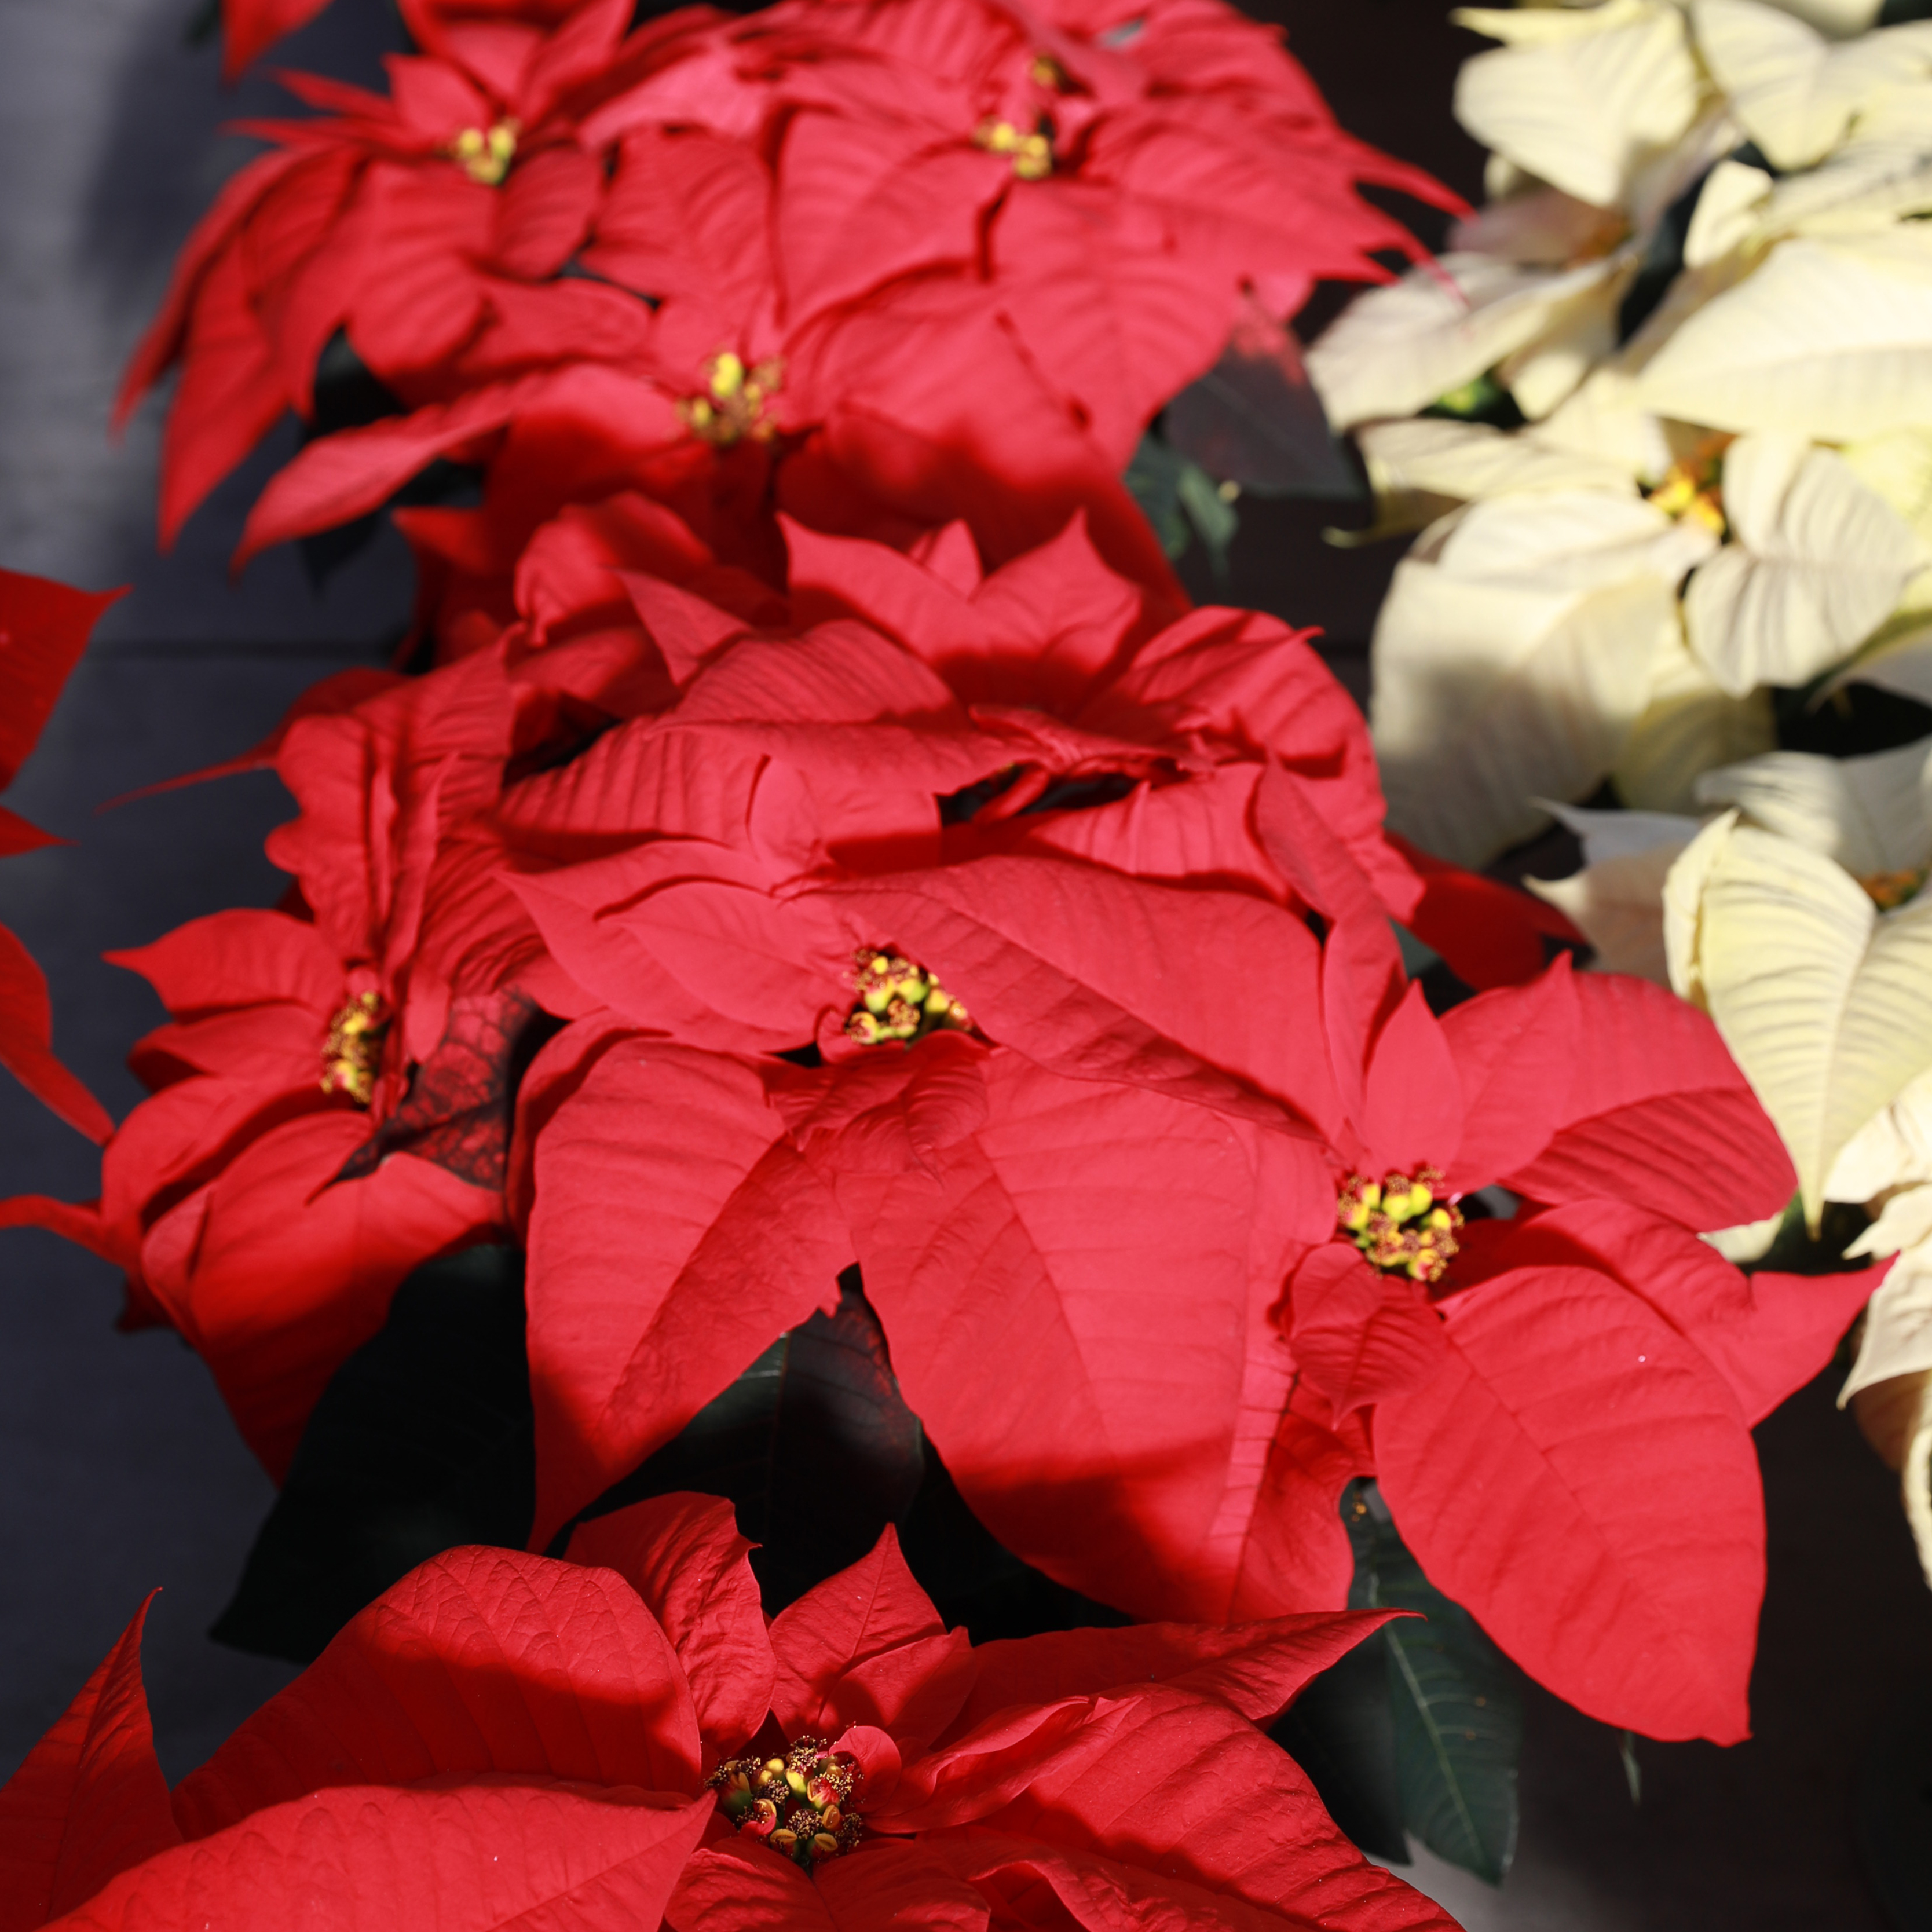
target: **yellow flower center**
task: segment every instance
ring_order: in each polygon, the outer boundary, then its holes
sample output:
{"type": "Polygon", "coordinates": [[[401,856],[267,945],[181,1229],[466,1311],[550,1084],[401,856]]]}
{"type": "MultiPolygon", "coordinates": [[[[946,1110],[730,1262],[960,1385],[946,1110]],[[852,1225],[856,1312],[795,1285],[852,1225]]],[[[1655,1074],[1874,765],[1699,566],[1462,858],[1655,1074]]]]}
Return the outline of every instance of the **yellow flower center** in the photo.
{"type": "Polygon", "coordinates": [[[748,369],[740,356],[727,350],[713,356],[706,365],[706,388],[702,394],[680,401],[677,412],[693,433],[705,441],[726,447],[747,436],[764,441],[775,434],[776,427],[764,415],[766,403],[782,386],[783,358],[770,358],[748,369]]]}
{"type": "Polygon", "coordinates": [[[1038,181],[1052,174],[1054,158],[1050,135],[1040,130],[1024,133],[1009,121],[988,117],[976,128],[972,137],[975,145],[989,152],[1010,156],[1015,176],[1024,181],[1038,181]]]}
{"type": "Polygon", "coordinates": [[[863,1835],[863,1821],[849,1808],[863,1777],[862,1768],[848,1754],[833,1754],[827,1739],[806,1736],[790,1744],[783,1756],[764,1759],[749,1756],[726,1760],[710,1775],[706,1784],[719,1792],[719,1808],[736,1829],[757,1838],[806,1869],[854,1849],[863,1835]]]}
{"type": "Polygon", "coordinates": [[[1859,878],[1858,882],[1880,910],[1891,910],[1914,897],[1924,884],[1928,874],[1926,868],[1882,872],[1859,878]]]}
{"type": "Polygon", "coordinates": [[[1034,57],[1029,66],[1029,76],[1035,84],[1056,92],[1066,92],[1071,86],[1070,77],[1063,66],[1052,53],[1041,52],[1034,57]]]}
{"type": "Polygon", "coordinates": [[[472,180],[482,185],[499,185],[508,173],[516,151],[520,124],[514,118],[507,118],[485,129],[472,126],[462,130],[450,143],[447,152],[462,166],[472,180]]]}
{"type": "Polygon", "coordinates": [[[938,1030],[970,1030],[972,1022],[965,1006],[948,994],[930,973],[905,958],[886,951],[860,948],[847,980],[860,998],[844,1028],[848,1037],[866,1045],[916,1040],[938,1030]]]}
{"type": "Polygon", "coordinates": [[[371,990],[359,994],[344,1006],[332,1018],[324,1041],[320,1086],[324,1094],[345,1093],[360,1106],[369,1106],[389,1023],[380,994],[371,990]]]}
{"type": "Polygon", "coordinates": [[[1701,524],[1721,540],[1729,529],[1720,490],[1723,453],[1732,439],[1726,434],[1705,438],[1690,455],[1672,464],[1655,487],[1646,493],[1651,504],[1676,520],[1688,520],[1701,524]]]}
{"type": "Polygon", "coordinates": [[[1464,1224],[1460,1210],[1447,1196],[1438,1194],[1444,1176],[1432,1167],[1424,1166],[1413,1176],[1390,1172],[1378,1183],[1358,1174],[1349,1175],[1338,1197],[1336,1216],[1339,1231],[1381,1272],[1404,1274],[1419,1282],[1430,1283],[1439,1279],[1460,1248],[1456,1236],[1464,1224]]]}

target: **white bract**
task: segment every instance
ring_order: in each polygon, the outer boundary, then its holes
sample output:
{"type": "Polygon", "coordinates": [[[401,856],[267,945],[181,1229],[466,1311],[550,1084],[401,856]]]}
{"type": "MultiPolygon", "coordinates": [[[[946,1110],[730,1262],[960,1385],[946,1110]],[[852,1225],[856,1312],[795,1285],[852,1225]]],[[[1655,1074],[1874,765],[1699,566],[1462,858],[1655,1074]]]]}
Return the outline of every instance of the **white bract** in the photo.
{"type": "MultiPolygon", "coordinates": [[[[1428,526],[1399,571],[1374,637],[1374,725],[1396,826],[1446,856],[1480,864],[1547,824],[1548,800],[1581,801],[1610,778],[1627,806],[1688,812],[1699,773],[1738,764],[1774,744],[1771,693],[1856,677],[1932,700],[1932,22],[1878,28],[1874,0],[1600,0],[1598,4],[1464,9],[1456,18],[1500,44],[1466,64],[1456,96],[1462,122],[1492,149],[1490,203],[1460,225],[1444,260],[1357,298],[1309,352],[1308,368],[1336,426],[1356,430],[1388,532],[1428,526]]],[[[1639,890],[1630,868],[1572,891],[1639,890]]]]}

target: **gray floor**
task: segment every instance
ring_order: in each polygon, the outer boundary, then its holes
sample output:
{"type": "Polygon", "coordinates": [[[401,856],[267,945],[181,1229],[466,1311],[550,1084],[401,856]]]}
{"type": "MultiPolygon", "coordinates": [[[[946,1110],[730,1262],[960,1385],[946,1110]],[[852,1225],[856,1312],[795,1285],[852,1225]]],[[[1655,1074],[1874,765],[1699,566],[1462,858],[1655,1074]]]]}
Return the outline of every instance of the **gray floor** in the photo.
{"type": "MultiPolygon", "coordinates": [[[[408,568],[397,545],[380,546],[316,596],[290,555],[270,555],[232,586],[225,557],[272,454],[218,494],[167,560],[153,553],[152,502],[160,416],[151,404],[118,448],[105,436],[116,374],[164,286],[173,250],[240,149],[216,132],[226,117],[275,110],[266,82],[220,94],[212,52],[184,51],[180,31],[198,0],[0,0],[0,564],[134,591],[110,615],[10,803],[76,842],[0,866],[0,915],[33,946],[54,985],[58,1044],[118,1114],[137,1096],[121,1056],[159,1011],[142,984],[98,958],[218,904],[270,899],[279,885],[259,845],[286,804],[266,777],[170,794],[97,816],[110,797],[234,752],[262,734],[295,692],[343,662],[372,659],[407,608],[408,568]]],[[[1643,1746],[1644,1804],[1632,1810],[1612,1734],[1531,1691],[1521,1858],[1501,1894],[1425,1862],[1414,1872],[1478,1932],[1625,1932],[1883,1928],[1858,1868],[1851,1816],[1856,1768],[1891,1715],[1932,1688],[1932,1601],[1920,1584],[1891,1486],[1817,1387],[1760,1431],[1771,1515],[1772,1576],[1754,1695],[1759,1736],[1739,1748],[1643,1746]]],[[[0,1241],[0,1772],[11,1768],[90,1670],[148,1587],[165,1586],[148,1638],[147,1664],[162,1758],[173,1775],[191,1766],[286,1673],[212,1646],[206,1636],[270,1494],[193,1357],[166,1335],[117,1336],[111,1272],[49,1237],[16,1232],[0,1241]]],[[[1298,43],[1350,124],[1472,187],[1474,155],[1446,121],[1448,76],[1465,46],[1441,26],[1436,0],[1281,0],[1298,43]]],[[[1354,671],[1388,559],[1325,550],[1316,512],[1271,506],[1253,514],[1235,560],[1233,594],[1328,626],[1343,668],[1354,671]]],[[[8,1087],[0,1090],[0,1186],[82,1196],[92,1190],[92,1150],[8,1087]]],[[[378,0],[340,0],[286,52],[288,61],[368,80],[388,29],[378,0]]]]}

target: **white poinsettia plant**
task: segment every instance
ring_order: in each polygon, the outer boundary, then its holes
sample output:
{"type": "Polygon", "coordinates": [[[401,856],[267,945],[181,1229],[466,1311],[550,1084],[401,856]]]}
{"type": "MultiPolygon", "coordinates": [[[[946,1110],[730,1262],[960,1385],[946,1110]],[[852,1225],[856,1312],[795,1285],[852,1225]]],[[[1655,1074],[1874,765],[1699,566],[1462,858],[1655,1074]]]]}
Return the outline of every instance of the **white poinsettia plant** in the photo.
{"type": "Polygon", "coordinates": [[[1311,350],[1308,366],[1335,427],[1355,430],[1389,529],[1426,526],[1398,571],[1376,632],[1374,724],[1394,821],[1434,850],[1479,865],[1548,822],[1538,799],[1582,800],[1610,776],[1626,806],[1681,812],[1699,773],[1772,747],[1772,693],[1847,676],[1932,697],[1932,20],[1874,29],[1878,0],[1606,0],[1597,5],[1462,10],[1454,18],[1502,44],[1466,64],[1456,93],[1460,118],[1491,150],[1489,204],[1460,226],[1444,257],[1357,300],[1311,350]]]}
{"type": "MultiPolygon", "coordinates": [[[[1420,530],[1398,569],[1374,635],[1372,721],[1394,824],[1433,850],[1478,866],[1560,817],[1583,838],[1585,869],[1541,887],[1592,942],[1598,965],[1656,978],[1711,1013],[1787,1143],[1814,1229],[1830,1202],[1856,1203],[1872,1218],[1850,1255],[1894,1258],[1868,1310],[1845,1398],[1904,1478],[1907,1510],[1932,1580],[1932,740],[1856,758],[1776,750],[1774,700],[1802,710],[1856,681],[1932,703],[1932,20],[1879,26],[1880,0],[1606,0],[1462,11],[1455,18],[1500,43],[1463,68],[1456,110],[1491,152],[1488,205],[1461,224],[1441,261],[1358,299],[1310,352],[1310,370],[1335,425],[1356,434],[1388,531],[1420,530]],[[1609,778],[1622,810],[1579,809],[1609,778]]],[[[1768,1245],[1768,1225],[1732,1232],[1737,1259],[1768,1245]]]]}

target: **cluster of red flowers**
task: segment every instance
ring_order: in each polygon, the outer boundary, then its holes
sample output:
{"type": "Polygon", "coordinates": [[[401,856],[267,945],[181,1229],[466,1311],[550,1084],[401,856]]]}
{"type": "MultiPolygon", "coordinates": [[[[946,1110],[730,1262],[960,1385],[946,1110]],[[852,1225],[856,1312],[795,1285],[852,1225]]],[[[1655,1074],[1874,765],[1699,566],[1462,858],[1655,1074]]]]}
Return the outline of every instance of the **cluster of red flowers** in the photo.
{"type": "Polygon", "coordinates": [[[1109,558],[1158,578],[1165,566],[1119,477],[1149,418],[1240,337],[1251,353],[1293,353],[1283,326],[1321,278],[1378,278],[1373,252],[1414,244],[1354,190],[1364,181],[1451,202],[1429,178],[1342,134],[1276,36],[1217,0],[1058,0],[1037,8],[1000,0],[797,0],[740,20],[690,7],[628,34],[632,0],[512,5],[413,0],[404,10],[422,52],[391,61],[388,97],[290,76],[316,118],[254,126],[274,147],[234,179],[188,245],[167,304],[129,371],[124,408],[178,361],[161,494],[164,538],[285,412],[311,414],[317,361],[339,332],[398,404],[394,416],[313,442],[266,491],[248,527],[242,554],[365,512],[438,456],[486,466],[485,514],[468,519],[418,513],[406,526],[428,569],[507,579],[530,531],[560,508],[638,488],[671,505],[721,560],[771,575],[782,568],[773,505],[815,527],[897,541],[959,516],[999,560],[1052,535],[1083,505],[1109,558]]]}
{"type": "MultiPolygon", "coordinates": [[[[725,1517],[687,1502],[578,1528],[570,1562],[465,1551],[399,1585],[170,1802],[152,1763],[131,1634],[0,1804],[0,1849],[76,1926],[339,1882],[341,1923],[490,1924],[585,1886],[586,1924],[1053,1923],[1446,1924],[1342,1846],[1292,1765],[1254,1730],[1354,1638],[1343,1488],[1372,1475],[1427,1575],[1544,1683],[1604,1720],[1663,1737],[1742,1738],[1765,1542],[1751,1424],[1822,1366],[1872,1281],[1741,1274],[1700,1235],[1777,1212],[1794,1186],[1783,1148],[1706,1018],[1648,983],[1545,963],[1554,914],[1390,837],[1364,723],[1304,635],[1252,612],[1188,607],[1119,473],[1153,416],[1226,350],[1291,356],[1285,324],[1318,278],[1366,275],[1401,232],[1354,195],[1358,181],[1440,191],[1342,136],[1274,37],[1212,0],[791,0],[741,20],[692,8],[627,33],[631,0],[406,0],[419,53],[392,62],[388,97],[295,79],[318,117],[278,124],[194,239],[128,394],[179,361],[163,494],[168,531],[284,411],[310,410],[319,360],[342,337],[393,398],[394,413],[312,440],[256,508],[249,549],[362,514],[435,457],[481,466],[481,505],[398,511],[422,568],[412,673],[352,671],[319,686],[245,764],[273,765],[301,808],[268,847],[293,882],[280,908],[222,911],[126,954],[172,1016],[135,1054],[153,1094],[108,1141],[98,1202],[16,1199],[0,1218],[57,1226],[126,1269],[134,1316],[173,1324],[207,1359],[246,1438],[279,1478],[322,1392],[418,1264],[484,1239],[525,1248],[540,1550],[860,1270],[901,1388],[972,1511],[1013,1553],[1154,1627],[972,1648],[942,1630],[886,1544],[766,1625],[725,1517]],[[1405,971],[1391,921],[1433,947],[1474,994],[1438,1016],[1405,971]]],[[[230,4],[232,22],[286,26],[314,8],[230,4]]]]}

